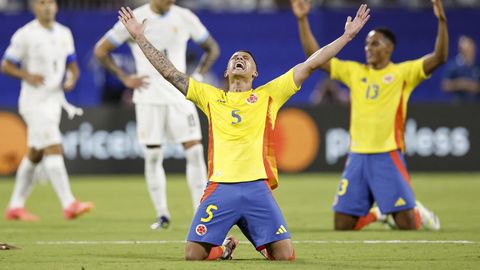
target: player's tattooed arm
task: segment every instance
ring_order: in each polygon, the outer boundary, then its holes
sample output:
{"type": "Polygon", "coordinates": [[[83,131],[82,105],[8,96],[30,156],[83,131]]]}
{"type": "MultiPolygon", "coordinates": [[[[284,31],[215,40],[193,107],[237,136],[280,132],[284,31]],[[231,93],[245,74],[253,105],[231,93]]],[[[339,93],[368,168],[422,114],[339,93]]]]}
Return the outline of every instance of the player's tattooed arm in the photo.
{"type": "Polygon", "coordinates": [[[169,82],[186,96],[189,84],[189,77],[185,74],[177,70],[164,54],[155,48],[145,37],[144,33],[146,26],[146,19],[141,24],[137,21],[132,10],[129,8],[122,7],[119,13],[118,19],[119,18],[138,45],[146,57],[158,72],[169,82]]]}
{"type": "Polygon", "coordinates": [[[188,89],[189,81],[189,76],[177,70],[175,67],[165,55],[154,47],[145,37],[144,35],[141,35],[136,38],[137,43],[149,61],[162,76],[179,90],[185,95],[186,95],[188,89]]]}

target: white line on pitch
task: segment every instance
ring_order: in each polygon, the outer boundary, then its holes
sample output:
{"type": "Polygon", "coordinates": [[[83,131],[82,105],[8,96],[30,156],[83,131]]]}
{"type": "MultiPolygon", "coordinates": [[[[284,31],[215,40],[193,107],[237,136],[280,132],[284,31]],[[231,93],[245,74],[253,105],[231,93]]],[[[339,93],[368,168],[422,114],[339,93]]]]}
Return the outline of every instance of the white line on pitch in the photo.
{"type": "Polygon", "coordinates": [[[369,240],[355,241],[333,240],[326,241],[308,240],[302,241],[293,241],[293,243],[308,244],[475,244],[475,241],[461,240],[369,240]]]}
{"type": "MultiPolygon", "coordinates": [[[[475,241],[461,240],[361,240],[355,241],[333,240],[296,240],[292,242],[295,244],[475,244],[475,241]]],[[[35,244],[42,245],[99,245],[110,244],[114,245],[139,244],[181,244],[186,242],[182,240],[148,240],[144,241],[126,240],[121,240],[117,241],[39,241],[35,244]]],[[[246,241],[241,241],[240,244],[250,244],[250,242],[246,241]]]]}

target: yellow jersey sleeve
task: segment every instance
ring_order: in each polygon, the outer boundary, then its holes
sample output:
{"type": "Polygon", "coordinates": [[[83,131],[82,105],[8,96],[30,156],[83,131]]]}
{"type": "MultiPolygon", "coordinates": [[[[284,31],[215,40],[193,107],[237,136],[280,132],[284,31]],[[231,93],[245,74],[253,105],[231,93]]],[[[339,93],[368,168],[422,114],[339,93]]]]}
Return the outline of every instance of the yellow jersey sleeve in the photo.
{"type": "Polygon", "coordinates": [[[273,101],[276,105],[278,109],[293,95],[301,88],[295,84],[294,79],[293,72],[293,68],[288,71],[282,75],[276,78],[264,85],[256,89],[256,91],[267,91],[269,96],[272,97],[273,101]]]}
{"type": "Polygon", "coordinates": [[[423,58],[418,59],[404,62],[400,64],[402,72],[405,74],[405,77],[406,81],[411,85],[408,89],[411,93],[419,83],[426,79],[430,77],[430,76],[425,74],[425,72],[423,68],[424,58],[423,58]]]}
{"type": "Polygon", "coordinates": [[[210,98],[215,92],[217,89],[214,87],[210,85],[203,83],[201,83],[197,81],[190,77],[189,82],[186,98],[191,101],[198,107],[208,116],[208,106],[210,98]]]}
{"type": "Polygon", "coordinates": [[[352,89],[352,80],[353,76],[361,67],[362,66],[358,63],[353,61],[344,61],[337,58],[332,58],[330,61],[330,75],[331,79],[337,80],[341,82],[347,86],[348,88],[352,89]]]}

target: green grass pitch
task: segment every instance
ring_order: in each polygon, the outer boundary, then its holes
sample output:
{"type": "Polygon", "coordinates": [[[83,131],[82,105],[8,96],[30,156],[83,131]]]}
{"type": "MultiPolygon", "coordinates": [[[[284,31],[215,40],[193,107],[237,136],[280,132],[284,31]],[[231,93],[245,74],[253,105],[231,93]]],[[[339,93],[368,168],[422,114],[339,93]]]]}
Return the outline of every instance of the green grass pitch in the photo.
{"type": "MultiPolygon", "coordinates": [[[[22,247],[17,250],[0,251],[0,269],[230,269],[457,269],[480,269],[480,174],[413,174],[412,179],[417,198],[439,215],[442,225],[441,232],[422,231],[414,232],[391,231],[376,223],[360,232],[332,232],[332,218],[331,205],[340,175],[336,174],[281,175],[280,186],[274,193],[286,219],[296,248],[297,262],[266,262],[246,240],[237,228],[230,232],[243,241],[236,250],[234,260],[213,262],[187,262],[183,260],[184,240],[193,214],[187,185],[183,175],[168,176],[168,202],[172,217],[172,227],[165,231],[152,231],[149,227],[155,217],[142,176],[108,176],[72,177],[72,187],[77,197],[95,202],[96,208],[93,212],[77,220],[64,221],[59,203],[50,185],[37,185],[27,204],[28,210],[40,216],[41,221],[34,223],[10,222],[0,219],[0,241],[22,247]]],[[[13,186],[13,178],[0,178],[0,203],[5,209],[13,186]]]]}

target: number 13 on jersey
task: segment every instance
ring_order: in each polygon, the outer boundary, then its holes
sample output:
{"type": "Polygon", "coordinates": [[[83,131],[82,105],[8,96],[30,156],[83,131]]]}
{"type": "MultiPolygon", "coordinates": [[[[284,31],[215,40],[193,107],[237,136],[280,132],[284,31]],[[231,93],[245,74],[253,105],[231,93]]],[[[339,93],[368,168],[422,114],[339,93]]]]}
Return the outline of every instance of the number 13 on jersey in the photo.
{"type": "Polygon", "coordinates": [[[377,98],[379,94],[380,88],[378,84],[370,84],[372,85],[368,85],[368,87],[366,91],[366,99],[372,99],[372,100],[377,98]]]}

